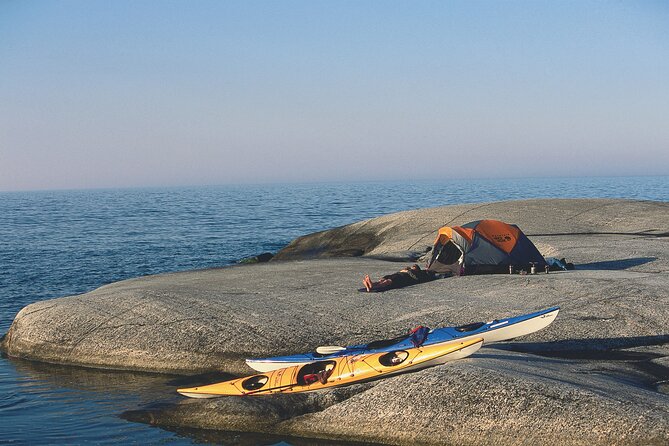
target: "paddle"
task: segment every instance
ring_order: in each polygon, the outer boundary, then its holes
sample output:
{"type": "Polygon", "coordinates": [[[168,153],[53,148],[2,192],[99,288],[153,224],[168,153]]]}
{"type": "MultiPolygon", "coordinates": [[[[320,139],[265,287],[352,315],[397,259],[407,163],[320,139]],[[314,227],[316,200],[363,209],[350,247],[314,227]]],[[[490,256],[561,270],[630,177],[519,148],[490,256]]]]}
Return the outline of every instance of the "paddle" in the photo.
{"type": "Polygon", "coordinates": [[[320,346],[316,348],[315,352],[324,355],[328,355],[336,353],[347,350],[352,352],[357,351],[365,350],[368,348],[368,344],[363,346],[352,346],[348,347],[336,346],[320,346]]]}

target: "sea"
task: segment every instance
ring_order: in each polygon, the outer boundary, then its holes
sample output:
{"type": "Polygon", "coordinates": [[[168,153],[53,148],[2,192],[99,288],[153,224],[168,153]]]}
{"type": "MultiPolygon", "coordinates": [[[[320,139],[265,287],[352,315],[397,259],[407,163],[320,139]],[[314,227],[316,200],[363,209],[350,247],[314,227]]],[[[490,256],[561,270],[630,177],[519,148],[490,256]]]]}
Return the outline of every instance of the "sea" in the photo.
{"type": "MultiPolygon", "coordinates": [[[[535,198],[618,198],[669,201],[669,176],[637,177],[549,178],[455,180],[244,185],[156,188],[0,192],[0,334],[6,333],[18,311],[32,302],[88,292],[103,285],[128,278],[168,272],[229,266],[244,258],[266,252],[276,252],[298,236],[397,211],[456,204],[535,198]]],[[[2,356],[0,360],[0,444],[154,444],[299,445],[301,440],[250,434],[189,430],[166,430],[121,418],[121,413],[178,402],[171,376],[50,365],[2,356]]]]}

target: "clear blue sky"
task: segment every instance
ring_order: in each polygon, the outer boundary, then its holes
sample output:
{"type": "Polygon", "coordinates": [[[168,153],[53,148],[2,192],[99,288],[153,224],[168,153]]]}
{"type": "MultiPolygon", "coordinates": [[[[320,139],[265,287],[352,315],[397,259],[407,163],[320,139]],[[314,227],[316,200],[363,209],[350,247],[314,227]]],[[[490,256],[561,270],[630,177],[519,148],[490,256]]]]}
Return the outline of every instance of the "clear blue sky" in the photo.
{"type": "Polygon", "coordinates": [[[0,5],[0,190],[381,179],[669,174],[669,2],[663,1],[435,1],[100,1],[94,0],[62,1],[1,0],[0,5]]]}

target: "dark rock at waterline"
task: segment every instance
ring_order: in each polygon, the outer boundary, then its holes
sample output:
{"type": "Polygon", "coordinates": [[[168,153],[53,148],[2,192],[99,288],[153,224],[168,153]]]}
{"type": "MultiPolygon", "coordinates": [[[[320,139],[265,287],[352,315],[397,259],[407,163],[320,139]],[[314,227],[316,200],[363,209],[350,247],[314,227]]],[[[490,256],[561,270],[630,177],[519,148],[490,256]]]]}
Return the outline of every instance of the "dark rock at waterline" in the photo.
{"type": "Polygon", "coordinates": [[[267,252],[263,253],[255,256],[249,257],[239,260],[238,264],[245,264],[264,263],[270,261],[274,256],[274,254],[267,252]]]}
{"type": "Polygon", "coordinates": [[[246,398],[196,399],[185,399],[178,404],[165,407],[128,411],[122,415],[124,419],[162,426],[184,427],[193,426],[205,429],[219,429],[231,431],[248,431],[266,433],[274,432],[277,425],[286,420],[310,413],[319,412],[333,405],[341,402],[369,388],[371,384],[361,384],[352,386],[327,390],[322,392],[297,394],[284,394],[246,398]],[[209,414],[203,417],[203,413],[209,414]]]}
{"type": "MultiPolygon", "coordinates": [[[[554,305],[563,307],[556,321],[548,329],[499,346],[486,346],[475,356],[450,364],[377,382],[329,405],[314,402],[313,411],[284,411],[280,402],[269,399],[241,403],[232,400],[194,401],[150,412],[156,425],[270,432],[296,436],[351,439],[401,444],[440,444],[511,440],[518,444],[640,444],[668,443],[669,413],[666,394],[669,321],[669,203],[618,200],[530,200],[436,208],[392,214],[298,239],[276,257],[296,260],[145,277],[112,284],[86,294],[30,304],[18,314],[1,346],[10,356],[99,367],[191,373],[219,371],[241,375],[249,372],[243,358],[300,352],[325,344],[355,343],[394,336],[415,325],[444,326],[520,314],[554,305]],[[564,257],[576,264],[576,271],[545,274],[456,277],[375,295],[357,292],[363,272],[377,277],[397,270],[400,265],[377,258],[401,260],[428,249],[441,225],[462,223],[482,218],[495,218],[518,224],[545,256],[564,257]],[[218,408],[226,415],[207,421],[218,408]],[[331,258],[363,254],[362,258],[331,258]]],[[[329,398],[319,393],[308,398],[329,398]]]]}

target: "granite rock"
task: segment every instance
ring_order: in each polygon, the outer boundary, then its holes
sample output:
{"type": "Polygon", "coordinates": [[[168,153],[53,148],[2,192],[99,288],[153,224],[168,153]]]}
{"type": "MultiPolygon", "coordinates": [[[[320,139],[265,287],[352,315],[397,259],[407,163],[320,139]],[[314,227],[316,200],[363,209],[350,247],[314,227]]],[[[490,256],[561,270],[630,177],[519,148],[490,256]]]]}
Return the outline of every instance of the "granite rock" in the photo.
{"type": "Polygon", "coordinates": [[[291,399],[224,399],[212,401],[186,401],[169,408],[151,409],[133,416],[158,425],[275,433],[318,438],[338,438],[396,444],[469,444],[507,440],[514,444],[666,444],[669,440],[668,362],[669,324],[669,203],[622,200],[528,200],[426,209],[393,214],[299,238],[267,263],[144,277],[111,284],[85,294],[30,304],[18,313],[1,346],[9,356],[65,364],[189,374],[216,371],[240,375],[249,373],[243,358],[301,352],[326,344],[349,344],[395,336],[416,325],[445,326],[516,315],[556,305],[562,308],[557,320],[545,330],[505,343],[486,346],[470,358],[430,369],[383,380],[367,385],[291,399]],[[358,291],[363,273],[377,277],[400,269],[401,263],[425,254],[443,224],[459,224],[482,218],[494,218],[518,224],[545,256],[564,257],[576,264],[576,271],[531,275],[499,275],[454,277],[397,290],[370,294],[358,291]]]}

